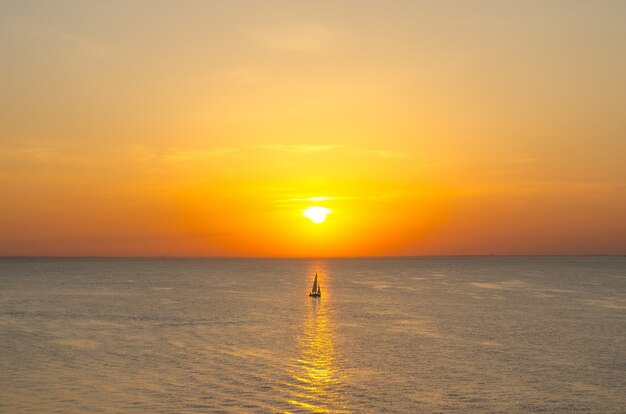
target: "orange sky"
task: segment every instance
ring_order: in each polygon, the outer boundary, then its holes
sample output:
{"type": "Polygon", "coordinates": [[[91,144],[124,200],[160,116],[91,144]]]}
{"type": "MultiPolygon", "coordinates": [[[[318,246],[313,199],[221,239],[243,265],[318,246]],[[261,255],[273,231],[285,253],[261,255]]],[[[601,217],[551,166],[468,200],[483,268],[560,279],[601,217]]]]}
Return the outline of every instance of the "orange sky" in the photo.
{"type": "Polygon", "coordinates": [[[626,3],[605,1],[433,2],[333,1],[125,2],[23,1],[0,4],[0,251],[0,255],[230,256],[324,256],[502,254],[626,254],[626,56],[626,3]],[[316,204],[333,210],[324,223],[314,225],[301,211],[316,204]]]}

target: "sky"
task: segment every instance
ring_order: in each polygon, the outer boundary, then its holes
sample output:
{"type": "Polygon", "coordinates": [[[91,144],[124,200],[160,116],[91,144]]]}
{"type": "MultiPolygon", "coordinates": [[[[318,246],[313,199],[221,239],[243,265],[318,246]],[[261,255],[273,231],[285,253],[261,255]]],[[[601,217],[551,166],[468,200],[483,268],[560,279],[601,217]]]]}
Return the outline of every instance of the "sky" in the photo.
{"type": "Polygon", "coordinates": [[[626,254],[626,2],[620,1],[263,1],[23,1],[0,1],[0,256],[204,256],[307,257],[526,254],[626,254]],[[302,211],[315,205],[331,211],[321,224],[309,220],[302,211]]]}

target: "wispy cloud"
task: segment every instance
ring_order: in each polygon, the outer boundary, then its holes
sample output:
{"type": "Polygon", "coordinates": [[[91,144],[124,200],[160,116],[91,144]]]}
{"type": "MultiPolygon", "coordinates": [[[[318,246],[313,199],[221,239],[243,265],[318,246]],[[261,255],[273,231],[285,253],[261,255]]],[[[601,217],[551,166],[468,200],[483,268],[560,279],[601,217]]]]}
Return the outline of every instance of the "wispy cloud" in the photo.
{"type": "Polygon", "coordinates": [[[236,153],[241,151],[241,148],[233,147],[218,147],[214,148],[195,150],[190,150],[174,151],[168,154],[164,157],[166,161],[177,162],[185,162],[208,158],[218,156],[222,156],[236,153]]]}
{"type": "Polygon", "coordinates": [[[252,32],[250,36],[255,43],[267,48],[280,51],[307,53],[320,53],[328,51],[330,49],[333,36],[332,31],[325,27],[319,25],[309,24],[302,24],[298,25],[258,29],[252,32]]]}
{"type": "Polygon", "coordinates": [[[386,158],[406,158],[407,154],[395,151],[385,150],[373,150],[369,151],[364,151],[364,155],[368,155],[377,157],[386,158]]]}
{"type": "Polygon", "coordinates": [[[332,150],[341,148],[341,145],[320,145],[302,144],[290,145],[278,144],[276,145],[262,145],[252,146],[246,147],[252,149],[261,149],[281,152],[298,153],[313,153],[332,150]]]}
{"type": "Polygon", "coordinates": [[[324,196],[313,196],[311,197],[299,197],[283,198],[272,200],[272,202],[277,203],[320,203],[326,201],[330,201],[340,199],[345,199],[344,197],[324,196]]]}
{"type": "Polygon", "coordinates": [[[86,36],[55,29],[47,28],[36,26],[29,22],[24,22],[21,24],[17,24],[10,26],[10,30],[17,36],[34,38],[37,42],[46,41],[51,48],[64,48],[70,53],[85,57],[99,59],[107,57],[109,50],[104,45],[93,40],[86,36]]]}
{"type": "Polygon", "coordinates": [[[85,37],[74,34],[55,31],[42,31],[41,34],[50,38],[55,39],[66,44],[81,54],[93,58],[104,58],[107,54],[106,48],[99,44],[85,37]]]}
{"type": "Polygon", "coordinates": [[[268,144],[266,145],[246,145],[230,147],[221,147],[190,149],[175,149],[163,154],[162,158],[171,162],[193,162],[217,157],[222,158],[228,156],[246,157],[247,158],[252,157],[265,156],[270,157],[281,154],[297,156],[303,156],[327,152],[331,152],[335,155],[342,156],[351,156],[390,159],[397,159],[406,158],[409,156],[401,152],[381,149],[375,150],[364,150],[352,148],[341,145],[317,144],[268,144]]]}
{"type": "Polygon", "coordinates": [[[33,41],[40,49],[42,46],[55,52],[65,49],[66,53],[88,58],[101,59],[109,56],[110,50],[106,45],[101,42],[95,40],[86,35],[67,31],[65,28],[59,28],[51,26],[53,21],[48,22],[50,25],[26,19],[17,19],[13,18],[2,22],[1,28],[8,30],[8,35],[18,37],[20,42],[27,40],[26,45],[33,41]]]}
{"type": "Polygon", "coordinates": [[[527,158],[523,158],[511,159],[503,161],[504,164],[525,164],[536,163],[540,160],[537,158],[533,158],[529,157],[527,158]]]}
{"type": "Polygon", "coordinates": [[[16,167],[17,166],[24,168],[37,164],[49,164],[58,158],[61,150],[61,146],[55,145],[32,143],[26,143],[28,144],[0,146],[0,168],[16,167]]]}
{"type": "Polygon", "coordinates": [[[231,155],[254,155],[254,153],[263,152],[267,153],[276,152],[282,153],[305,154],[314,153],[336,149],[342,147],[337,145],[320,145],[298,144],[291,145],[281,144],[275,145],[247,145],[236,147],[218,147],[203,149],[175,150],[164,156],[164,158],[170,161],[177,162],[182,162],[208,158],[213,157],[221,157],[231,155]]]}
{"type": "Polygon", "coordinates": [[[251,83],[256,81],[257,77],[252,69],[248,67],[242,66],[236,66],[218,75],[218,77],[216,80],[221,82],[227,80],[227,81],[245,84],[251,83]]]}
{"type": "Polygon", "coordinates": [[[577,181],[543,180],[539,179],[537,180],[515,180],[507,182],[495,183],[491,183],[480,185],[476,184],[466,189],[466,194],[496,194],[500,195],[511,194],[534,194],[565,195],[583,195],[588,196],[606,194],[612,194],[624,191],[626,184],[615,181],[577,181]]]}

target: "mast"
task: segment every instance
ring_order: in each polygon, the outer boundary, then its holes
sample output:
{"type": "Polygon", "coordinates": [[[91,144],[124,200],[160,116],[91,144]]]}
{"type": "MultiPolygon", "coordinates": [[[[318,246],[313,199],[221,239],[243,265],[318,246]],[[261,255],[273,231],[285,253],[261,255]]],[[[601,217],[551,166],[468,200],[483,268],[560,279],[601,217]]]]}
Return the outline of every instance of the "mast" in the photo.
{"type": "Polygon", "coordinates": [[[317,293],[320,297],[321,295],[321,284],[318,284],[317,291],[317,293]]]}

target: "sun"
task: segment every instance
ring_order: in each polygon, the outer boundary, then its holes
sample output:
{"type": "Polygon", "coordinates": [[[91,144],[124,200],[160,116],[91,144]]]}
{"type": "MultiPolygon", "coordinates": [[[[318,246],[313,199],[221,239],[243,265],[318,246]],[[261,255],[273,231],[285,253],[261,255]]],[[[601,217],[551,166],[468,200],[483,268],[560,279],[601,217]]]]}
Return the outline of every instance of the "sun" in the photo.
{"type": "Polygon", "coordinates": [[[323,207],[318,206],[314,206],[308,208],[304,210],[302,214],[306,217],[310,219],[314,223],[319,224],[325,221],[327,216],[331,211],[330,209],[323,207]]]}

